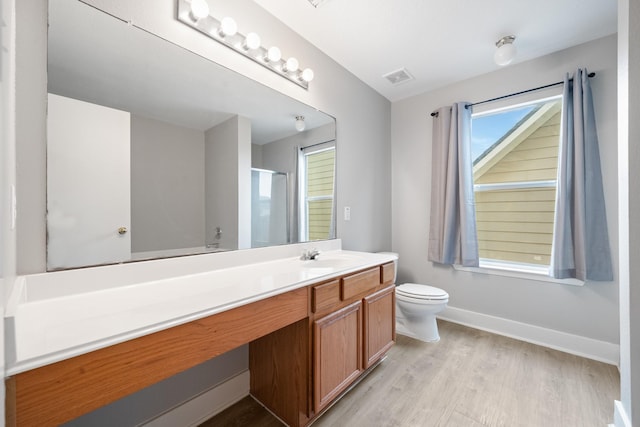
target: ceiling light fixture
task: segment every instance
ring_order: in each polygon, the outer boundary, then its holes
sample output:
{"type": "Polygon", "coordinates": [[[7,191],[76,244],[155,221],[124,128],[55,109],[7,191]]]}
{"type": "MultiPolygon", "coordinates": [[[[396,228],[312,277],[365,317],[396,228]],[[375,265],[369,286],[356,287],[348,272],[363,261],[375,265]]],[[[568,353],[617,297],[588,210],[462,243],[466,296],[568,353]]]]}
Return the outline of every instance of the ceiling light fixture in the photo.
{"type": "MultiPolygon", "coordinates": [[[[250,32],[244,35],[238,31],[238,25],[235,20],[230,17],[225,17],[219,20],[210,15],[210,11],[207,0],[178,0],[178,20],[261,65],[304,88],[308,89],[309,83],[314,77],[314,73],[309,67],[300,72],[300,64],[296,58],[291,57],[285,61],[279,48],[275,46],[268,48],[262,47],[260,37],[255,32],[250,32]]],[[[302,124],[304,127],[304,118],[302,116],[302,124]]]]}
{"type": "Polygon", "coordinates": [[[304,119],[304,116],[296,116],[295,121],[295,129],[300,132],[305,130],[306,126],[304,119]]]}
{"type": "Polygon", "coordinates": [[[501,66],[505,66],[512,62],[516,54],[516,49],[513,43],[516,37],[513,35],[503,37],[496,42],[497,49],[494,54],[494,60],[497,65],[501,66]]]}

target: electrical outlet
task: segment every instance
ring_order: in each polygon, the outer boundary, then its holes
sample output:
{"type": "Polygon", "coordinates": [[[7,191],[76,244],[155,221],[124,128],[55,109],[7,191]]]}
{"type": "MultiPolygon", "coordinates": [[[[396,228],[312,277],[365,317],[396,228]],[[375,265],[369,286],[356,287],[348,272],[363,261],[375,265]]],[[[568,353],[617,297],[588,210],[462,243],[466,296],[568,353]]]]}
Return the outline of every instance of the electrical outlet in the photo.
{"type": "Polygon", "coordinates": [[[351,208],[349,207],[344,207],[344,220],[346,221],[350,221],[351,217],[351,208]]]}

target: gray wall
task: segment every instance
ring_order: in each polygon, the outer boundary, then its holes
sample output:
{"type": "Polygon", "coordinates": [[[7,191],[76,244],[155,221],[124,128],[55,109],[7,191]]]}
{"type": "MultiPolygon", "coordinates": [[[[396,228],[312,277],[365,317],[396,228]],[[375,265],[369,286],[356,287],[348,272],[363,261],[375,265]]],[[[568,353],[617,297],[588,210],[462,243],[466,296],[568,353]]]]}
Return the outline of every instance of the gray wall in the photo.
{"type": "Polygon", "coordinates": [[[294,135],[262,146],[262,168],[287,173],[294,173],[296,152],[294,147],[304,147],[324,142],[334,141],[335,137],[335,126],[331,124],[303,132],[294,135]]]}
{"type": "Polygon", "coordinates": [[[47,37],[47,0],[39,1],[15,2],[16,26],[15,90],[16,98],[15,117],[16,183],[17,213],[16,236],[16,270],[18,274],[38,273],[46,270],[46,118],[47,93],[46,62],[47,37]]]}
{"type": "Polygon", "coordinates": [[[262,159],[263,145],[253,144],[251,146],[251,167],[254,168],[263,168],[262,163],[262,159]]]}
{"type": "Polygon", "coordinates": [[[205,134],[205,144],[206,182],[205,186],[206,202],[206,243],[219,243],[220,248],[231,249],[246,248],[250,247],[250,195],[251,191],[250,176],[251,149],[250,138],[251,126],[249,120],[242,117],[236,116],[204,132],[205,134]],[[222,239],[215,239],[216,227],[220,227],[222,231],[222,239]]]}
{"type": "Polygon", "coordinates": [[[138,116],[132,114],[131,125],[131,231],[132,252],[205,246],[204,187],[205,183],[204,132],[138,116]]]}
{"type": "Polygon", "coordinates": [[[573,72],[580,65],[598,73],[592,81],[601,155],[610,240],[614,265],[618,262],[618,247],[616,91],[616,36],[602,39],[474,78],[437,90],[397,102],[392,105],[392,138],[393,250],[399,253],[399,281],[430,284],[445,289],[450,295],[450,306],[548,328],[612,343],[618,343],[618,289],[617,274],[614,282],[590,282],[580,287],[457,271],[449,267],[437,266],[427,260],[427,245],[430,205],[432,111],[438,107],[458,101],[475,102],[563,80],[565,72],[573,72]]]}

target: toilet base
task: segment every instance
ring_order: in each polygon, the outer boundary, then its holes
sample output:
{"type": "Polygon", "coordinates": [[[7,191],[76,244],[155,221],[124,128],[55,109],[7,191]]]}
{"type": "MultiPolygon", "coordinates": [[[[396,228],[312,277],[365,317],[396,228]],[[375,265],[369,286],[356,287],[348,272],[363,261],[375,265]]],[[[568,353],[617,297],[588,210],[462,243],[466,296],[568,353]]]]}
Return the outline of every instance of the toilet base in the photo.
{"type": "Polygon", "coordinates": [[[435,317],[426,322],[422,322],[419,324],[411,324],[402,315],[396,315],[396,333],[416,339],[424,342],[433,343],[438,342],[440,338],[438,331],[436,319],[435,317]]]}

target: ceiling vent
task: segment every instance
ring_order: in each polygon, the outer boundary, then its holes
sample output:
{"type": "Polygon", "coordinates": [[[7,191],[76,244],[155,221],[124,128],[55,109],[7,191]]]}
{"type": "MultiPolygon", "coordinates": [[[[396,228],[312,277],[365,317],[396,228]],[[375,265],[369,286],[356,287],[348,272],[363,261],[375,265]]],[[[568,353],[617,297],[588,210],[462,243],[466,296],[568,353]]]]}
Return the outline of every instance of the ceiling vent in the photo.
{"type": "Polygon", "coordinates": [[[414,79],[414,77],[404,68],[399,69],[383,75],[383,78],[387,79],[391,83],[394,85],[400,84],[414,79]]]}
{"type": "Polygon", "coordinates": [[[320,7],[321,6],[329,0],[308,0],[310,4],[316,8],[320,7]]]}

